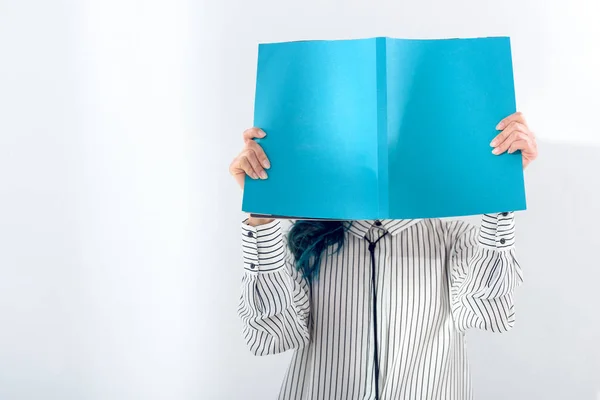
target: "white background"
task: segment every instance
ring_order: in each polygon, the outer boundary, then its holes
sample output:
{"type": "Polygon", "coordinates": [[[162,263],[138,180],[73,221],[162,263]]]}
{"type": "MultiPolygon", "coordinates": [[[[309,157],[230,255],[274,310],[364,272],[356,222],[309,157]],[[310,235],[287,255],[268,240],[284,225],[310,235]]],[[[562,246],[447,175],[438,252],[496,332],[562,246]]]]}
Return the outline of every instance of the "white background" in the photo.
{"type": "Polygon", "coordinates": [[[530,211],[518,215],[518,245],[526,280],[517,297],[517,327],[503,336],[472,332],[469,337],[475,390],[479,399],[595,399],[600,387],[600,280],[598,251],[600,139],[598,133],[600,42],[597,2],[587,0],[453,1],[231,1],[140,1],[126,0],[82,1],[0,0],[0,399],[268,399],[276,396],[290,354],[257,358],[246,350],[236,312],[242,271],[239,231],[241,194],[226,169],[241,147],[241,131],[251,125],[257,43],[284,40],[353,38],[379,36],[426,38],[511,35],[518,104],[540,139],[541,157],[526,173],[530,211]]]}

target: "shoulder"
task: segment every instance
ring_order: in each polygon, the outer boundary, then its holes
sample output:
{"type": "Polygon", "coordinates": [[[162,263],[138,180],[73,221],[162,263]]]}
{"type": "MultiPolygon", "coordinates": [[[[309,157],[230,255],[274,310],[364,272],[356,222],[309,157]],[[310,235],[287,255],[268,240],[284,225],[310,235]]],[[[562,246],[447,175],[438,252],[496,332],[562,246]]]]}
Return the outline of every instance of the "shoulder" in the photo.
{"type": "Polygon", "coordinates": [[[451,238],[455,238],[471,232],[477,231],[477,226],[470,221],[460,218],[434,218],[430,219],[424,219],[419,223],[439,233],[451,238]]]}

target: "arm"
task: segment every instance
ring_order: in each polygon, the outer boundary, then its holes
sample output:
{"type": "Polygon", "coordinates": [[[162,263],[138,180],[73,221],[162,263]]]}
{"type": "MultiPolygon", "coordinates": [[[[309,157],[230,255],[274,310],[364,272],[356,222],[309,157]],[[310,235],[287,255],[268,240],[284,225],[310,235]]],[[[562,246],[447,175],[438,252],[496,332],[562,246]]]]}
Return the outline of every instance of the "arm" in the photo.
{"type": "Polygon", "coordinates": [[[505,332],[512,328],[515,321],[513,295],[514,291],[523,281],[522,270],[516,259],[514,250],[515,234],[514,212],[483,215],[480,229],[462,221],[453,221],[445,225],[445,241],[449,250],[448,259],[452,315],[459,330],[464,332],[469,328],[477,328],[494,332],[505,332]]]}
{"type": "Polygon", "coordinates": [[[244,269],[242,281],[242,291],[239,304],[238,313],[242,321],[244,338],[252,353],[256,355],[278,354],[292,348],[299,348],[308,343],[310,337],[309,330],[309,312],[310,308],[308,284],[294,266],[292,254],[287,250],[279,219],[261,225],[253,226],[247,224],[247,219],[242,224],[242,242],[244,269]]]}

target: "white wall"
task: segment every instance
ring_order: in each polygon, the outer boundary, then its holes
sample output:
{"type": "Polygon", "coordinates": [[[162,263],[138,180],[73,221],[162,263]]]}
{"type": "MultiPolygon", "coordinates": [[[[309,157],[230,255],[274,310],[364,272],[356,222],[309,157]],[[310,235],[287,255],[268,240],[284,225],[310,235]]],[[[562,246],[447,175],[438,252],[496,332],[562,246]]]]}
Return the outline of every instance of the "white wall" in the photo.
{"type": "Polygon", "coordinates": [[[600,280],[600,261],[598,257],[600,214],[600,182],[597,175],[600,170],[600,146],[588,146],[542,142],[540,146],[541,158],[526,173],[529,211],[518,213],[517,253],[524,272],[525,281],[516,294],[516,323],[514,329],[505,334],[497,335],[474,331],[468,335],[473,373],[474,389],[481,399],[492,400],[515,399],[583,399],[597,400],[600,396],[600,295],[598,288],[600,280]]]}
{"type": "Polygon", "coordinates": [[[530,211],[519,216],[519,248],[528,280],[520,291],[517,329],[506,336],[471,335],[475,387],[482,398],[533,398],[564,399],[569,392],[591,400],[600,387],[599,320],[593,309],[600,301],[593,291],[598,280],[595,226],[600,222],[598,180],[590,169],[599,167],[600,147],[584,148],[600,142],[594,118],[598,108],[600,34],[592,2],[583,0],[566,2],[534,0],[497,2],[467,1],[358,2],[194,1],[75,1],[2,0],[0,6],[0,399],[203,399],[274,398],[290,355],[260,358],[251,356],[242,341],[236,311],[241,273],[238,224],[241,195],[226,169],[240,146],[241,130],[251,125],[257,41],[377,36],[412,37],[442,37],[512,35],[518,103],[543,142],[564,142],[547,146],[527,177],[530,211]]]}

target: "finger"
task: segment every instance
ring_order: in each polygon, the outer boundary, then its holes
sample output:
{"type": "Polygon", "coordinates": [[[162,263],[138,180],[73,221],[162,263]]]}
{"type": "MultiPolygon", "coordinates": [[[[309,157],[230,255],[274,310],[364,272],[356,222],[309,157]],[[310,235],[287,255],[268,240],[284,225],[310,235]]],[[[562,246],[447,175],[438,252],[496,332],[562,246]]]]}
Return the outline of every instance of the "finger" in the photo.
{"type": "Polygon", "coordinates": [[[248,151],[247,149],[247,158],[249,161],[254,171],[257,175],[259,177],[262,179],[267,179],[267,175],[260,163],[256,154],[253,150],[249,149],[248,151]]]}
{"type": "Polygon", "coordinates": [[[261,165],[265,168],[269,169],[270,167],[270,162],[264,151],[264,149],[259,144],[252,140],[247,143],[248,148],[253,150],[256,154],[261,165]]]}
{"type": "Polygon", "coordinates": [[[246,143],[254,138],[262,138],[266,136],[265,132],[259,128],[254,127],[244,131],[243,134],[244,143],[246,143]]]}
{"type": "Polygon", "coordinates": [[[499,122],[497,126],[496,127],[497,130],[501,130],[508,126],[511,122],[517,122],[521,123],[525,125],[527,124],[524,116],[523,113],[519,112],[515,112],[515,113],[508,116],[499,122]]]}
{"type": "Polygon", "coordinates": [[[490,144],[493,147],[497,147],[507,140],[514,131],[520,131],[528,134],[528,130],[527,126],[519,122],[514,121],[509,123],[507,127],[499,134],[494,138],[490,144]]]}
{"type": "Polygon", "coordinates": [[[255,172],[253,167],[252,167],[251,163],[246,155],[242,155],[244,156],[240,156],[239,163],[239,168],[240,168],[249,176],[253,179],[257,179],[259,178],[257,173],[255,172]]]}
{"type": "Polygon", "coordinates": [[[526,151],[530,149],[530,143],[526,140],[524,140],[520,139],[522,140],[517,140],[513,142],[510,146],[507,153],[511,154],[517,151],[517,150],[526,151]]]}
{"type": "Polygon", "coordinates": [[[519,132],[515,135],[517,135],[517,139],[513,142],[509,148],[509,154],[517,150],[520,150],[529,156],[535,158],[537,151],[537,145],[534,137],[530,134],[532,133],[526,134],[519,132]],[[512,152],[511,149],[515,149],[512,152]]]}
{"type": "Polygon", "coordinates": [[[510,133],[506,140],[499,145],[493,150],[493,154],[498,155],[503,153],[509,149],[512,144],[516,141],[521,140],[529,140],[528,135],[520,131],[515,130],[510,133]]]}

